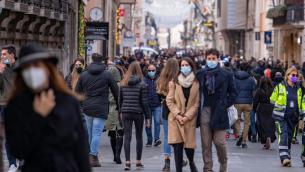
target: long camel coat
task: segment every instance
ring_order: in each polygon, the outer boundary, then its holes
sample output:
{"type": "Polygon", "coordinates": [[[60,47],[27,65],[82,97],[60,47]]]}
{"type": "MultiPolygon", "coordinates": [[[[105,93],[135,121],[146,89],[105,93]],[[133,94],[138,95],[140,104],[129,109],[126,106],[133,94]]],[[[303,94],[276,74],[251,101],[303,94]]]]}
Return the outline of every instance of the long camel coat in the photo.
{"type": "Polygon", "coordinates": [[[188,103],[186,108],[185,106],[186,100],[184,96],[183,90],[181,86],[177,84],[175,85],[175,89],[170,89],[166,99],[168,107],[170,111],[168,119],[168,144],[184,143],[184,148],[191,148],[196,149],[196,125],[197,113],[199,105],[199,83],[195,80],[192,85],[191,88],[188,103]],[[182,125],[175,119],[178,114],[182,115],[188,118],[188,121],[182,125]]]}

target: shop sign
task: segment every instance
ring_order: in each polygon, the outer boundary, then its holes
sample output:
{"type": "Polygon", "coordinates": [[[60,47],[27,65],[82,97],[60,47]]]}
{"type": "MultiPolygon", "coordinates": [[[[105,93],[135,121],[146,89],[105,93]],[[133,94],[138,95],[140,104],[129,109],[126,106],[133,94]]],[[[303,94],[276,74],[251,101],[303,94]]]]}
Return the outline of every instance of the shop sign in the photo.
{"type": "Polygon", "coordinates": [[[86,22],[85,33],[85,39],[88,40],[108,40],[109,38],[109,23],[107,22],[86,22]]]}

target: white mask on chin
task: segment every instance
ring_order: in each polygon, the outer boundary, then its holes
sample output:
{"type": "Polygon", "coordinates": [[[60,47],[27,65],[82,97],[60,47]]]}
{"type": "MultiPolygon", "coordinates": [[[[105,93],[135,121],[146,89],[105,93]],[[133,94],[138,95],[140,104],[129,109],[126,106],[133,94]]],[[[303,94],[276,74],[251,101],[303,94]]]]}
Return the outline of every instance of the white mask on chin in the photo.
{"type": "Polygon", "coordinates": [[[43,69],[39,67],[31,67],[22,71],[22,76],[25,83],[28,87],[34,91],[40,91],[44,89],[44,85],[47,79],[47,76],[44,70],[45,69],[43,69]]]}

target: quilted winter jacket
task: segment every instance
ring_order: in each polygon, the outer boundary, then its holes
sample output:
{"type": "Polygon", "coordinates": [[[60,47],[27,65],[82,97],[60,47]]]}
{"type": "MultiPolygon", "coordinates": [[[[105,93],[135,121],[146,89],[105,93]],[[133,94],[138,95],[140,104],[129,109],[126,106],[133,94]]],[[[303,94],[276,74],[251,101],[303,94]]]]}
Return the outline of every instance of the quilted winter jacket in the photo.
{"type": "Polygon", "coordinates": [[[144,113],[146,119],[150,119],[151,113],[148,101],[148,91],[147,86],[141,79],[136,76],[131,76],[127,86],[120,86],[120,96],[119,94],[120,102],[120,112],[124,114],[125,113],[143,114],[144,113]]]}

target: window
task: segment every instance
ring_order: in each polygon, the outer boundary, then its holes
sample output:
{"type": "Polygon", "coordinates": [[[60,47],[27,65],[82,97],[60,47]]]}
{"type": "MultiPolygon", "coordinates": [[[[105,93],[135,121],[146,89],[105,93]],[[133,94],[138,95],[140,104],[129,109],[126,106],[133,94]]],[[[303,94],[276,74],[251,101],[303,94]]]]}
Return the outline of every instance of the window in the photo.
{"type": "Polygon", "coordinates": [[[217,0],[217,17],[221,17],[221,0],[217,0]]]}

